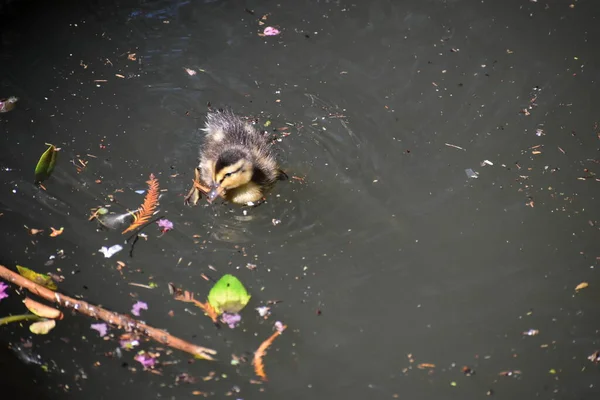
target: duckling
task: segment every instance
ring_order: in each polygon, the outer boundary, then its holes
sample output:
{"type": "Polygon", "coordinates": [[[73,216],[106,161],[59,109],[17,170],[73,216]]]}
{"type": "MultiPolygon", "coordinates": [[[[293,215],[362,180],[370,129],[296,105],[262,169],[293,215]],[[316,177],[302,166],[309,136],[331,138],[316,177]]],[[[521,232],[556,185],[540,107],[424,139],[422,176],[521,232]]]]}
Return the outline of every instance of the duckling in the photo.
{"type": "Polygon", "coordinates": [[[205,194],[209,203],[220,197],[232,203],[239,204],[255,203],[264,198],[265,193],[270,189],[278,179],[285,177],[285,173],[280,170],[274,154],[268,137],[227,109],[227,111],[209,112],[204,129],[206,133],[200,152],[200,160],[195,172],[194,186],[185,200],[186,204],[196,204],[200,197],[200,192],[205,194]]]}

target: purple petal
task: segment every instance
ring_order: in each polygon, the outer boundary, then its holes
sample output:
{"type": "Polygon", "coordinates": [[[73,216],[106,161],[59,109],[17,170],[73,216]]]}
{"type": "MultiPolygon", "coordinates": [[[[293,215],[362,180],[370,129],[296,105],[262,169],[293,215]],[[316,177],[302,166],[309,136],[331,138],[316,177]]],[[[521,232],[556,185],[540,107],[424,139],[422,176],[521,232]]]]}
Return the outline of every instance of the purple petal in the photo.
{"type": "Polygon", "coordinates": [[[274,325],[275,329],[281,334],[283,331],[284,330],[282,322],[278,321],[276,321],[274,325]]]}
{"type": "Polygon", "coordinates": [[[155,365],[155,359],[148,355],[143,351],[139,352],[134,358],[134,359],[142,364],[145,368],[152,367],[155,365]]]}
{"type": "Polygon", "coordinates": [[[2,282],[0,282],[0,300],[1,300],[10,296],[6,293],[6,291],[9,287],[9,286],[2,282]]]}
{"type": "Polygon", "coordinates": [[[104,323],[96,323],[98,324],[93,324],[92,323],[91,328],[95,330],[99,333],[101,337],[105,336],[107,333],[108,328],[106,324],[104,323]]]}
{"type": "Polygon", "coordinates": [[[174,226],[173,222],[172,222],[167,219],[161,219],[157,221],[157,223],[162,232],[167,232],[173,229],[175,227],[174,226]]]}
{"type": "Polygon", "coordinates": [[[138,316],[140,316],[140,310],[148,310],[148,306],[147,303],[139,301],[137,301],[133,306],[131,311],[133,315],[138,316]]]}
{"type": "Polygon", "coordinates": [[[221,317],[222,321],[226,324],[232,329],[233,329],[238,325],[241,320],[241,315],[237,314],[238,313],[235,314],[223,313],[221,317]]]}
{"type": "Polygon", "coordinates": [[[269,26],[264,29],[263,34],[266,36],[275,36],[280,34],[280,32],[277,28],[271,27],[269,26]]]}

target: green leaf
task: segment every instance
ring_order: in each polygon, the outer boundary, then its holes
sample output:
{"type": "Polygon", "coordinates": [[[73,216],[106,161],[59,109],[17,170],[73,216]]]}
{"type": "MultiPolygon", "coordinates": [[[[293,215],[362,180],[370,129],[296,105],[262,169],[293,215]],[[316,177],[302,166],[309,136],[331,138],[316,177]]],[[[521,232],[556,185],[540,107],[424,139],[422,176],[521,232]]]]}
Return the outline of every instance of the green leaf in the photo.
{"type": "Polygon", "coordinates": [[[35,183],[37,184],[42,182],[49,178],[53,171],[57,160],[58,149],[53,144],[46,144],[50,146],[41,156],[36,166],[35,171],[35,183]]]}
{"type": "Polygon", "coordinates": [[[232,275],[226,274],[217,281],[208,294],[208,302],[220,316],[223,312],[232,313],[237,313],[243,309],[247,304],[251,297],[246,290],[244,286],[239,279],[232,275]]]}
{"type": "Polygon", "coordinates": [[[51,290],[56,290],[57,286],[56,285],[50,276],[38,273],[25,267],[17,265],[17,269],[20,275],[21,275],[29,280],[47,288],[51,290]]]}

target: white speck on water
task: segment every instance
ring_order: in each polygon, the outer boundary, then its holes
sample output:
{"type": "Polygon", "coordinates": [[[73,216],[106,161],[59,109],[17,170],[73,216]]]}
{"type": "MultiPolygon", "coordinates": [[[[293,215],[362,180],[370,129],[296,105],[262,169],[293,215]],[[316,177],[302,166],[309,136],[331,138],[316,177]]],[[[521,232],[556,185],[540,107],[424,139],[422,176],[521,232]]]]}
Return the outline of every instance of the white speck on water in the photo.
{"type": "Polygon", "coordinates": [[[470,169],[465,169],[465,171],[466,175],[470,178],[478,178],[478,173],[473,170],[469,168],[470,169]]]}

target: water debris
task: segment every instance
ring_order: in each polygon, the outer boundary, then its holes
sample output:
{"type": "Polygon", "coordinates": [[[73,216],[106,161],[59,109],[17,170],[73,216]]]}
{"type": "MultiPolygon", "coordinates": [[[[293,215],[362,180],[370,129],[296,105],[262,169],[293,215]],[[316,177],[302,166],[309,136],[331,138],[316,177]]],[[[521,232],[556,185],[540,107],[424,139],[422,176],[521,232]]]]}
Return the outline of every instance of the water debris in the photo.
{"type": "Polygon", "coordinates": [[[129,282],[128,285],[133,286],[140,287],[152,290],[155,288],[151,285],[147,285],[133,282],[129,282]]]}
{"type": "Polygon", "coordinates": [[[473,178],[478,178],[478,173],[474,171],[475,170],[468,168],[470,169],[465,169],[465,172],[468,178],[475,179],[473,178]]]}
{"type": "Polygon", "coordinates": [[[188,75],[193,76],[197,74],[197,71],[194,70],[189,68],[183,67],[185,68],[183,68],[188,75]]]}
{"type": "Polygon", "coordinates": [[[480,163],[480,167],[481,166],[483,167],[487,165],[491,166],[495,165],[490,161],[488,160],[484,160],[480,163]]]}
{"type": "Polygon", "coordinates": [[[51,320],[45,320],[36,322],[30,325],[29,330],[33,333],[39,335],[44,335],[51,331],[56,325],[56,324],[55,320],[49,319],[51,320]]]}
{"type": "Polygon", "coordinates": [[[522,335],[527,336],[535,336],[539,334],[539,330],[535,329],[529,329],[528,331],[522,332],[522,335]]]}
{"type": "Polygon", "coordinates": [[[0,99],[0,113],[5,113],[10,111],[13,110],[15,106],[19,99],[16,97],[12,96],[4,99],[0,99]]]}
{"type": "Polygon", "coordinates": [[[281,223],[281,220],[277,219],[272,219],[272,222],[273,226],[276,226],[281,223]]]}
{"type": "Polygon", "coordinates": [[[140,316],[140,311],[143,310],[148,310],[148,306],[147,303],[141,301],[137,301],[133,306],[131,311],[133,315],[138,316],[140,316]]]}
{"type": "Polygon", "coordinates": [[[169,291],[173,296],[175,300],[192,303],[203,310],[207,316],[209,316],[214,323],[217,323],[219,314],[215,310],[210,304],[209,302],[203,303],[195,299],[192,293],[186,290],[182,290],[176,287],[171,283],[169,283],[169,291]]]}
{"type": "Polygon", "coordinates": [[[50,147],[40,156],[38,163],[35,168],[35,176],[34,183],[39,184],[48,179],[52,173],[55,167],[57,159],[58,151],[61,150],[52,144],[45,143],[50,147]]]}
{"type": "Polygon", "coordinates": [[[521,373],[521,371],[517,370],[510,370],[506,371],[501,371],[499,374],[500,376],[513,377],[517,378],[520,377],[521,373]]]}
{"type": "Polygon", "coordinates": [[[9,297],[7,290],[10,287],[3,282],[0,282],[0,300],[9,297]]]}
{"type": "Polygon", "coordinates": [[[173,222],[167,219],[161,219],[157,221],[157,223],[162,233],[165,233],[171,230],[173,230],[174,226],[173,222]]]}
{"type": "Polygon", "coordinates": [[[22,266],[18,265],[16,267],[19,274],[30,281],[35,282],[33,283],[37,284],[54,291],[58,288],[50,276],[38,273],[32,270],[22,266]]]}
{"type": "Polygon", "coordinates": [[[10,111],[14,109],[15,106],[19,99],[17,97],[11,96],[12,97],[1,99],[0,100],[0,113],[5,113],[10,111]]]}
{"type": "Polygon", "coordinates": [[[256,308],[257,311],[260,316],[266,319],[270,314],[270,307],[266,306],[262,306],[256,308]]]}
{"type": "Polygon", "coordinates": [[[63,313],[57,309],[38,302],[28,297],[27,296],[23,302],[28,310],[37,316],[50,319],[63,319],[63,313]]]}
{"type": "Polygon", "coordinates": [[[156,363],[155,357],[154,357],[148,353],[143,350],[142,350],[133,358],[137,361],[145,368],[153,368],[156,363]]]}
{"type": "Polygon", "coordinates": [[[52,227],[49,228],[52,230],[52,231],[49,236],[51,237],[55,237],[60,235],[64,232],[64,228],[62,226],[60,229],[56,229],[52,227]]]}
{"type": "Polygon", "coordinates": [[[108,326],[104,323],[98,323],[96,324],[91,324],[91,329],[95,330],[99,333],[100,337],[104,337],[107,333],[108,329],[108,326]]]}
{"type": "Polygon", "coordinates": [[[583,289],[588,287],[590,285],[586,282],[582,282],[575,287],[575,291],[577,292],[583,289]]]}
{"type": "Polygon", "coordinates": [[[600,351],[596,351],[589,356],[588,357],[589,360],[595,363],[600,363],[600,351]]]}
{"type": "Polygon", "coordinates": [[[241,321],[241,316],[237,313],[226,313],[226,312],[221,315],[221,321],[229,326],[230,329],[234,329],[241,321]]]}
{"type": "Polygon", "coordinates": [[[280,34],[281,32],[280,30],[274,27],[269,26],[264,29],[263,34],[265,36],[275,36],[280,34]]]}
{"type": "Polygon", "coordinates": [[[186,352],[193,355],[198,359],[211,360],[215,360],[212,356],[216,354],[215,350],[196,345],[176,337],[163,330],[152,327],[130,317],[110,311],[83,301],[48,289],[0,265],[0,278],[19,286],[40,297],[46,300],[93,318],[101,320],[116,327],[123,329],[127,329],[150,338],[166,346],[186,352]]]}
{"type": "Polygon", "coordinates": [[[137,228],[142,226],[150,221],[158,205],[159,195],[159,183],[155,176],[151,173],[147,182],[148,186],[148,192],[147,192],[143,203],[137,211],[133,213],[133,221],[129,227],[122,232],[122,234],[135,230],[137,228]]]}
{"type": "Polygon", "coordinates": [[[253,362],[255,373],[258,376],[264,381],[268,380],[264,369],[263,358],[268,348],[272,343],[288,326],[282,324],[278,321],[280,325],[276,332],[272,334],[269,338],[262,343],[256,351],[254,355],[253,362]]]}
{"type": "Polygon", "coordinates": [[[446,146],[458,149],[465,151],[467,150],[459,146],[453,144],[447,143],[445,143],[446,146]]]}
{"type": "Polygon", "coordinates": [[[104,254],[105,258],[109,258],[113,256],[115,254],[123,250],[123,248],[119,243],[108,248],[104,246],[100,249],[99,250],[100,252],[104,254]]]}
{"type": "Polygon", "coordinates": [[[209,304],[216,312],[219,315],[223,313],[228,313],[232,314],[239,313],[247,304],[251,297],[244,286],[239,279],[232,275],[226,274],[218,280],[209,292],[207,299],[209,304]]]}
{"type": "Polygon", "coordinates": [[[138,336],[136,334],[126,333],[120,336],[119,344],[121,348],[128,349],[132,349],[140,344],[138,336]]]}
{"type": "Polygon", "coordinates": [[[274,324],[274,328],[277,332],[281,334],[285,330],[286,326],[280,321],[276,321],[274,324]]]}

